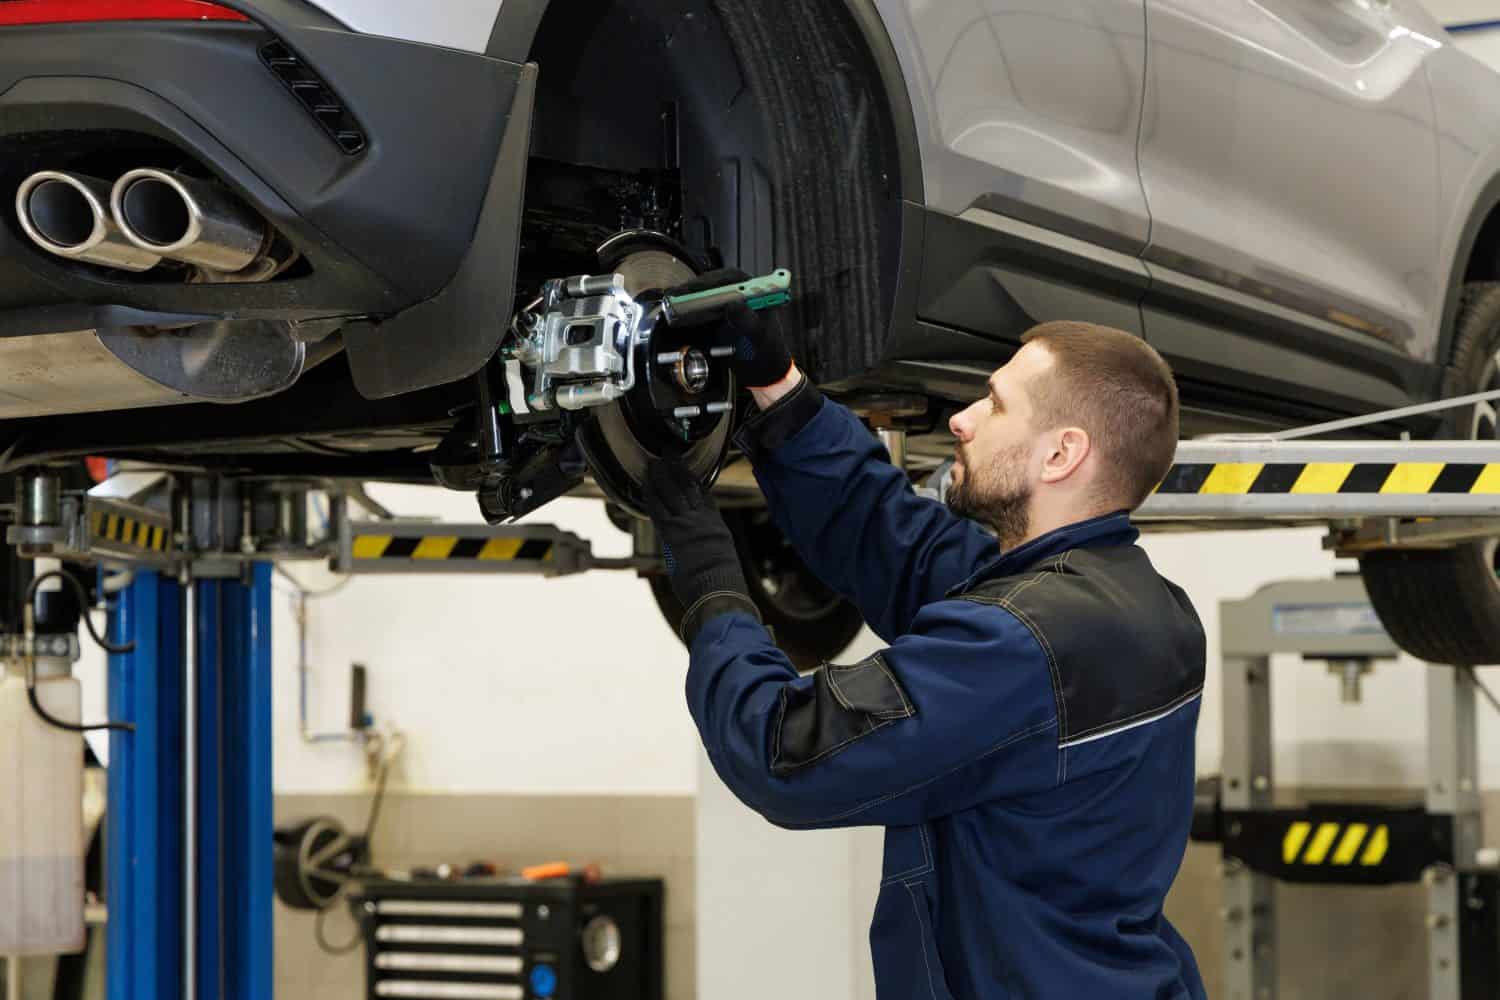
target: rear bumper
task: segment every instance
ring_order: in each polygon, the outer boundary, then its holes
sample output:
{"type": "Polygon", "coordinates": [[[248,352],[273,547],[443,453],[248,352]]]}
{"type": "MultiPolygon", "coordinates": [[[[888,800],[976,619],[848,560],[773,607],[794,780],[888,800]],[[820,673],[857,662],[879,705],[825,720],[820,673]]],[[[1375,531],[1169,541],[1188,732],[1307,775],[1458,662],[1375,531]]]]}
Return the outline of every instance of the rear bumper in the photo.
{"type": "MultiPolygon", "coordinates": [[[[315,319],[333,317],[392,318],[421,303],[475,295],[458,283],[484,280],[483,305],[506,303],[482,339],[493,349],[509,313],[530,121],[531,71],[521,65],[465,52],[350,32],[295,13],[293,0],[230,0],[256,23],[127,22],[0,29],[0,206],[9,206],[22,179],[38,169],[109,170],[127,166],[135,150],[169,168],[191,159],[231,187],[296,245],[310,265],[304,275],[259,285],[196,285],[126,281],[121,275],[49,256],[29,243],[9,209],[0,212],[0,337],[179,320],[185,317],[315,319]],[[279,50],[313,71],[345,112],[336,128],[319,119],[270,65],[279,50]],[[337,132],[353,124],[361,141],[340,143],[337,132]],[[498,240],[485,231],[496,224],[509,228],[498,240]]],[[[387,395],[465,376],[484,361],[479,342],[455,353],[449,340],[473,334],[429,327],[416,374],[394,371],[387,355],[361,383],[373,395],[387,395]]],[[[378,327],[370,325],[350,343],[351,365],[379,346],[378,327]]]]}

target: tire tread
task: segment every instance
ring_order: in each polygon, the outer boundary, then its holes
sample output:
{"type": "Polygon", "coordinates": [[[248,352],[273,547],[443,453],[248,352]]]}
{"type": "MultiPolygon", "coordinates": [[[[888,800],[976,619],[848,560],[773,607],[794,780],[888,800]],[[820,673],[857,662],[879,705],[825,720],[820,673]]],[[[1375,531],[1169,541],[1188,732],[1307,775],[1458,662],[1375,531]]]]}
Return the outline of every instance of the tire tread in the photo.
{"type": "MultiPolygon", "coordinates": [[[[1360,569],[1371,603],[1394,642],[1409,654],[1428,662],[1466,666],[1500,663],[1500,589],[1486,543],[1470,542],[1447,549],[1378,551],[1361,557],[1360,569]]],[[[1455,322],[1454,348],[1443,382],[1444,397],[1476,392],[1487,361],[1500,347],[1500,282],[1477,282],[1464,285],[1455,322]]],[[[1470,408],[1463,408],[1445,415],[1438,438],[1468,437],[1470,408]]]]}

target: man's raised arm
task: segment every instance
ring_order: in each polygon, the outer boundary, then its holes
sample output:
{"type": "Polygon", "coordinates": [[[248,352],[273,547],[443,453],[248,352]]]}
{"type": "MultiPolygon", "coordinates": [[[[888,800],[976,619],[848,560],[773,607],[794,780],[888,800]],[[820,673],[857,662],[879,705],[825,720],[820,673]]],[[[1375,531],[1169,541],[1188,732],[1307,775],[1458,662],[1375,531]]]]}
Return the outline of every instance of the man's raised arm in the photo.
{"type": "Polygon", "coordinates": [[[970,521],[957,517],[938,501],[917,496],[904,472],[891,465],[885,449],[848,409],[825,398],[794,366],[783,383],[753,391],[763,410],[742,429],[736,439],[751,461],[776,523],[816,575],[855,603],[873,630],[888,642],[907,632],[919,608],[941,598],[998,553],[996,540],[970,521]]]}

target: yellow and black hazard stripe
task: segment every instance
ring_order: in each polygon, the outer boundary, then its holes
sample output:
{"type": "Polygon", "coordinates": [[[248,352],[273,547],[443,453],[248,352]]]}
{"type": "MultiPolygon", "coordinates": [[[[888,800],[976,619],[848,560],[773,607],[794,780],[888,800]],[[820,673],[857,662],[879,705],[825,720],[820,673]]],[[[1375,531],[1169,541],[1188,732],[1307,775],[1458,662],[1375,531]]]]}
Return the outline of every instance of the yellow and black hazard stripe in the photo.
{"type": "Polygon", "coordinates": [[[1282,839],[1282,861],[1287,864],[1350,866],[1376,867],[1384,861],[1390,846],[1389,827],[1385,824],[1321,822],[1295,821],[1289,825],[1282,839]]]}
{"type": "Polygon", "coordinates": [[[1500,494],[1500,463],[1454,463],[1436,462],[1372,463],[1313,462],[1305,463],[1198,463],[1173,465],[1156,492],[1163,495],[1242,495],[1289,494],[1293,495],[1378,494],[1388,495],[1437,494],[1500,494]]]}
{"type": "Polygon", "coordinates": [[[436,535],[412,536],[363,534],[353,538],[352,557],[358,560],[488,561],[532,561],[543,562],[552,560],[555,546],[553,540],[541,538],[495,538],[436,535]]]}
{"type": "Polygon", "coordinates": [[[1225,856],[1239,860],[1253,870],[1287,882],[1314,884],[1387,884],[1418,881],[1426,868],[1437,861],[1451,862],[1451,854],[1442,845],[1451,843],[1451,817],[1429,816],[1422,807],[1393,807],[1321,804],[1304,809],[1223,811],[1220,831],[1225,856]]]}
{"type": "Polygon", "coordinates": [[[153,524],[113,512],[95,510],[90,513],[90,530],[94,539],[122,544],[154,552],[163,553],[167,551],[169,539],[169,531],[161,525],[153,524]]]}

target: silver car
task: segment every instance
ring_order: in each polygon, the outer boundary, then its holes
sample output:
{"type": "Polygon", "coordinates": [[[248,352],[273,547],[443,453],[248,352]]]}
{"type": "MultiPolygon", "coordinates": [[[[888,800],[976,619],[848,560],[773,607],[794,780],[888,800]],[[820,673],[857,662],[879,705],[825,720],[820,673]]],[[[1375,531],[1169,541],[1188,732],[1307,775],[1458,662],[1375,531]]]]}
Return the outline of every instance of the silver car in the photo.
{"type": "MultiPolygon", "coordinates": [[[[96,454],[261,475],[431,481],[476,491],[490,521],[519,516],[566,492],[593,491],[628,528],[646,455],[679,454],[721,484],[767,619],[801,659],[832,655],[860,625],[851,609],[809,575],[757,508],[731,444],[732,406],[671,406],[701,376],[731,405],[735,396],[713,359],[696,377],[657,359],[691,347],[641,335],[547,354],[536,339],[545,316],[621,317],[696,272],[720,266],[792,271],[803,367],[873,420],[909,428],[913,467],[948,452],[944,421],[1036,321],[1087,318],[1141,334],[1169,357],[1181,380],[1189,432],[1282,427],[1500,385],[1500,80],[1457,49],[1416,0],[604,0],[586,3],[539,0],[146,0],[79,7],[66,0],[0,1],[0,193],[14,208],[0,227],[0,400],[5,470],[96,454]],[[592,299],[554,279],[605,274],[592,299]]],[[[1500,650],[1500,596],[1490,544],[1366,557],[1363,573],[1387,626],[1408,649],[1431,660],[1490,662],[1500,650]]],[[[1400,427],[1420,435],[1494,438],[1495,410],[1486,406],[1400,427]]]]}

